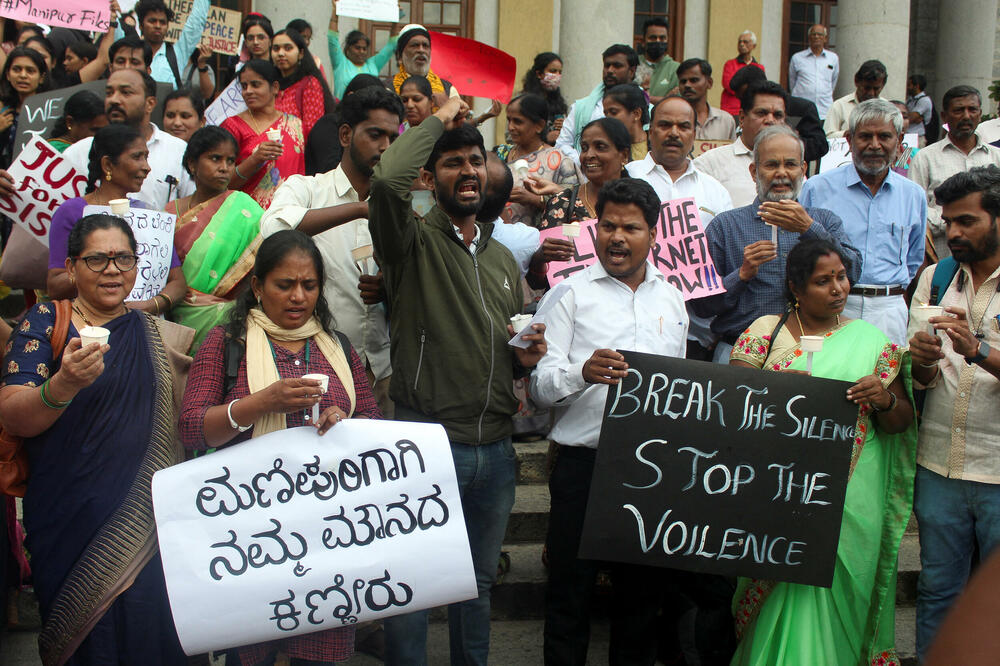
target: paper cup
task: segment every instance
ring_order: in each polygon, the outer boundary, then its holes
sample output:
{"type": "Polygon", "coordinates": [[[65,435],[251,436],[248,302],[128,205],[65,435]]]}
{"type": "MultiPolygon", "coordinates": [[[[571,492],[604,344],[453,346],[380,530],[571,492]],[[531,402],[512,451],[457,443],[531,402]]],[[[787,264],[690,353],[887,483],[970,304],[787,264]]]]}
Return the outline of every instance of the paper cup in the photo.
{"type": "Polygon", "coordinates": [[[310,374],[306,374],[301,377],[304,379],[315,380],[319,380],[321,383],[321,391],[324,395],[328,390],[329,376],[324,374],[316,373],[312,373],[310,374]]]}
{"type": "Polygon", "coordinates": [[[523,180],[528,174],[530,170],[530,165],[525,159],[519,159],[514,162],[511,168],[516,178],[523,180]]]}
{"type": "Polygon", "coordinates": [[[511,324],[514,330],[515,334],[519,333],[528,326],[533,317],[531,315],[523,314],[518,314],[510,317],[511,324]]]}
{"type": "Polygon", "coordinates": [[[118,216],[125,216],[129,214],[130,210],[130,204],[128,199],[115,199],[109,201],[109,204],[112,214],[118,216]]]}
{"type": "Polygon", "coordinates": [[[823,345],[823,336],[807,335],[802,335],[800,338],[800,345],[803,352],[821,352],[823,345]]]}
{"type": "Polygon", "coordinates": [[[370,245],[359,246],[351,251],[352,260],[356,263],[364,261],[373,257],[373,246],[369,244],[370,245]]]}
{"type": "Polygon", "coordinates": [[[281,129],[268,129],[265,133],[269,141],[280,141],[281,137],[281,129]]]}
{"type": "Polygon", "coordinates": [[[576,238],[580,236],[581,230],[581,226],[577,221],[572,223],[565,223],[561,225],[563,236],[567,238],[576,238]]]}
{"type": "Polygon", "coordinates": [[[932,317],[940,316],[944,314],[944,310],[943,306],[934,306],[924,304],[912,309],[911,312],[911,317],[918,326],[918,330],[925,330],[932,335],[937,334],[928,320],[932,317]]]}
{"type": "Polygon", "coordinates": [[[83,348],[95,342],[102,344],[107,344],[111,332],[107,329],[102,327],[86,326],[79,331],[83,348]]]}

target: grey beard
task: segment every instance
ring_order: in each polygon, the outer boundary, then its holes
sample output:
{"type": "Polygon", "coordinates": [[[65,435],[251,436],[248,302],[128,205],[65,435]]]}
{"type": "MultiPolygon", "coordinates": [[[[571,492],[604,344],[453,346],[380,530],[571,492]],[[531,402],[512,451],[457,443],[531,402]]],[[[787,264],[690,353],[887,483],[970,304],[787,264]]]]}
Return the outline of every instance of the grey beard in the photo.
{"type": "Polygon", "coordinates": [[[887,159],[882,160],[880,166],[876,167],[866,165],[864,159],[854,159],[854,165],[859,174],[870,176],[878,176],[883,174],[888,170],[892,163],[892,161],[887,159]]]}
{"type": "Polygon", "coordinates": [[[405,62],[404,60],[404,65],[406,72],[412,75],[425,76],[429,73],[430,69],[430,65],[429,60],[426,66],[422,70],[418,68],[414,62],[405,62]]]}
{"type": "Polygon", "coordinates": [[[785,200],[796,200],[800,192],[803,182],[801,178],[793,183],[793,190],[783,193],[773,193],[765,189],[764,182],[757,180],[756,185],[758,198],[763,202],[765,201],[774,202],[785,200]]]}

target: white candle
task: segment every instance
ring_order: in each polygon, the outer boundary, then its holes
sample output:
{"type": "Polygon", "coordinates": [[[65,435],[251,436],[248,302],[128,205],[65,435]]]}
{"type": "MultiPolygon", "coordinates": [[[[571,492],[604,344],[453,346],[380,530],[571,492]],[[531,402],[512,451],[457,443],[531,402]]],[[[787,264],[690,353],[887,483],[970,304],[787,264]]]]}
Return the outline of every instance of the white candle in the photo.
{"type": "Polygon", "coordinates": [[[771,228],[771,242],[776,245],[778,241],[778,226],[769,224],[771,228]]]}
{"type": "Polygon", "coordinates": [[[807,372],[810,376],[812,374],[812,370],[813,352],[809,351],[807,354],[807,372]]]}

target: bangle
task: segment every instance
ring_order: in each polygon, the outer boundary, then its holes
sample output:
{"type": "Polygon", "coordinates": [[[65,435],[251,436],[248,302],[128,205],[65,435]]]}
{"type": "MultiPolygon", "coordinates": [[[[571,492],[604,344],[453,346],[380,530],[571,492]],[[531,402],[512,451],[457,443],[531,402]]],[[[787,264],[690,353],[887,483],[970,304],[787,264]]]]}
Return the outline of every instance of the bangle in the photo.
{"type": "Polygon", "coordinates": [[[897,402],[897,398],[894,392],[888,391],[891,397],[890,404],[885,408],[879,408],[873,403],[871,403],[872,410],[877,413],[882,412],[889,412],[893,410],[896,406],[897,402]]]}
{"type": "Polygon", "coordinates": [[[248,425],[244,426],[239,425],[235,420],[232,414],[232,408],[235,403],[239,401],[239,398],[231,401],[228,405],[227,410],[227,414],[230,426],[234,429],[241,433],[249,429],[253,424],[248,425]]]}
{"type": "Polygon", "coordinates": [[[158,297],[162,297],[166,303],[166,307],[165,312],[171,310],[173,307],[173,303],[171,298],[163,292],[159,292],[154,298],[158,297]]]}
{"type": "Polygon", "coordinates": [[[198,71],[204,73],[208,72],[209,70],[209,66],[206,65],[205,67],[198,67],[198,71]]]}
{"type": "Polygon", "coordinates": [[[154,315],[160,315],[161,313],[159,302],[155,296],[151,299],[152,303],[155,309],[154,315]]]}
{"type": "Polygon", "coordinates": [[[236,175],[245,181],[249,179],[241,173],[239,169],[239,165],[234,165],[234,168],[236,175]]]}
{"type": "Polygon", "coordinates": [[[72,401],[72,399],[63,402],[57,401],[50,401],[46,394],[46,387],[49,383],[49,378],[40,386],[40,396],[42,401],[45,406],[51,409],[58,410],[66,408],[72,401]]]}
{"type": "Polygon", "coordinates": [[[930,364],[926,364],[920,363],[919,366],[923,368],[930,369],[936,368],[939,366],[939,362],[935,362],[930,364]]]}

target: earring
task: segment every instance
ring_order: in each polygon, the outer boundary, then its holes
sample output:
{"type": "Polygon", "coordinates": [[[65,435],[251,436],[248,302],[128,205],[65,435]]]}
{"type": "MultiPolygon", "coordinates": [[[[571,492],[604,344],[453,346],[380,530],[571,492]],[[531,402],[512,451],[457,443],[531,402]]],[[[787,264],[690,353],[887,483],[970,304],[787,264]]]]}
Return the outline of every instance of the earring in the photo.
{"type": "Polygon", "coordinates": [[[109,170],[105,172],[106,181],[110,182],[112,179],[112,174],[110,170],[109,170]]]}

